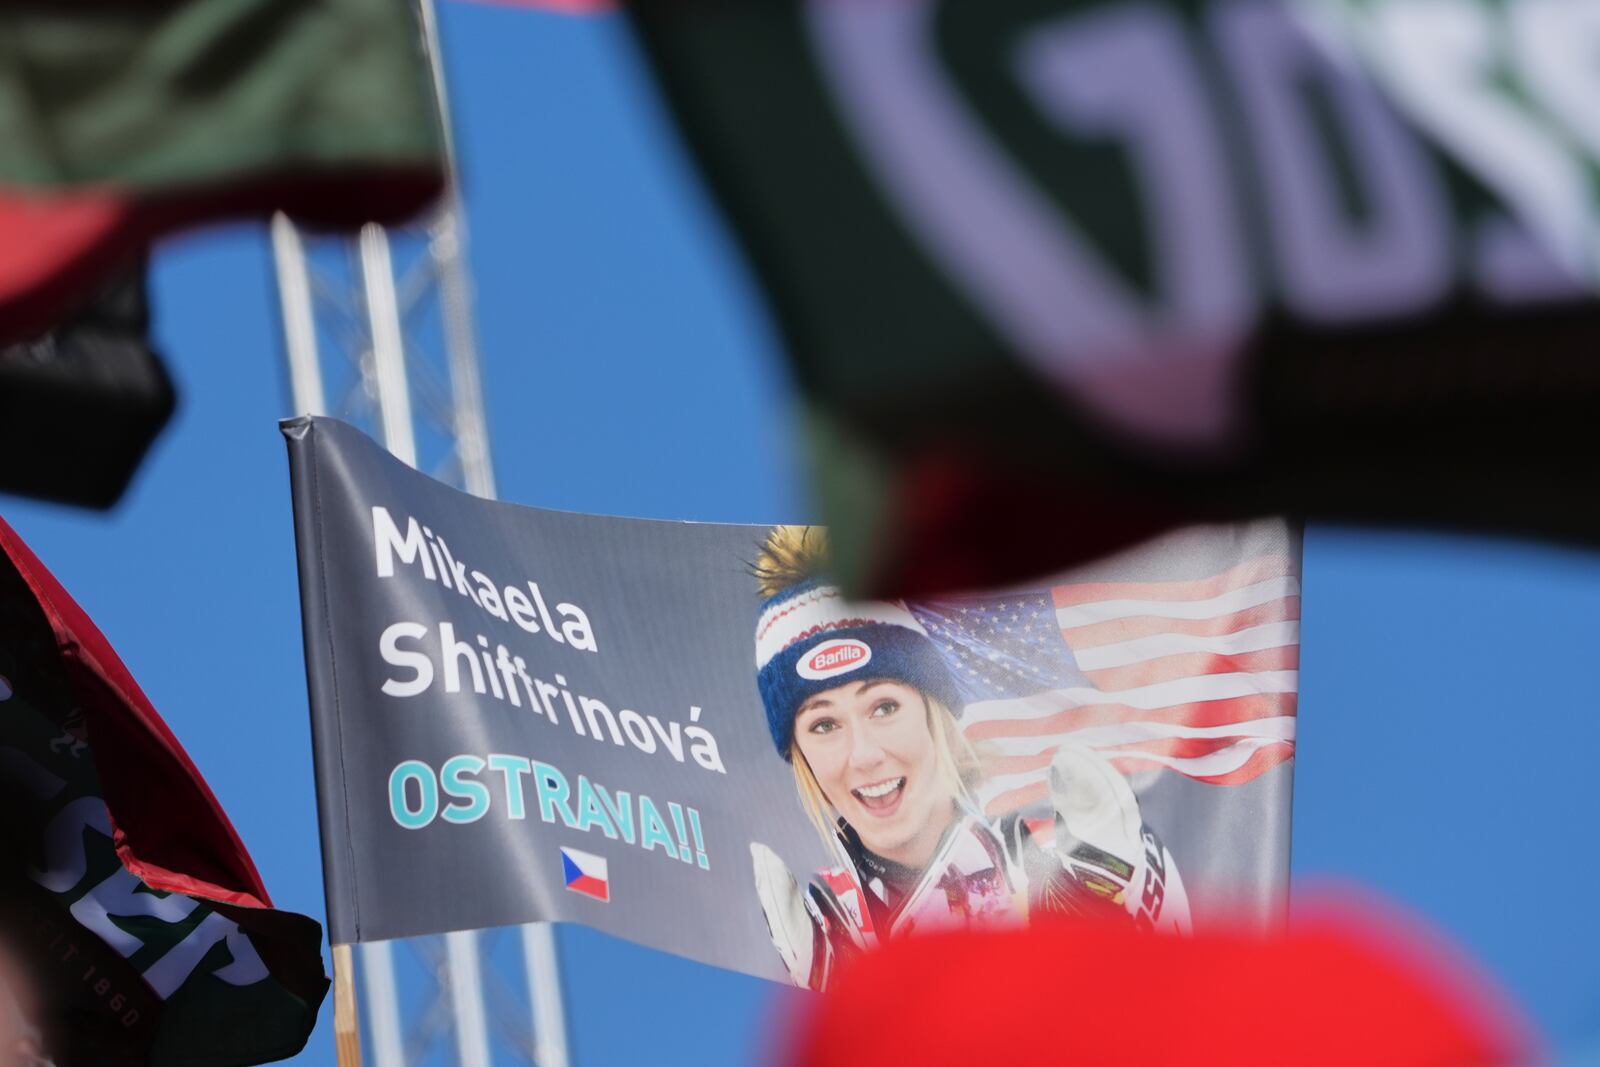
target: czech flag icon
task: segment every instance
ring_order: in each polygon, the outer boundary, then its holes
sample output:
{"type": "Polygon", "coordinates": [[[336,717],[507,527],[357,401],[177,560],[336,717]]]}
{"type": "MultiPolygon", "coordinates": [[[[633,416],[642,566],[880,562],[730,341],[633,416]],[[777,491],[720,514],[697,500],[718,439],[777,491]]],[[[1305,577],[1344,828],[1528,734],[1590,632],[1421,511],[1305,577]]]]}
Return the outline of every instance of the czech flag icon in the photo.
{"type": "Polygon", "coordinates": [[[609,902],[608,864],[605,858],[579,850],[562,846],[560,850],[562,858],[565,882],[567,889],[603,902],[609,902]]]}

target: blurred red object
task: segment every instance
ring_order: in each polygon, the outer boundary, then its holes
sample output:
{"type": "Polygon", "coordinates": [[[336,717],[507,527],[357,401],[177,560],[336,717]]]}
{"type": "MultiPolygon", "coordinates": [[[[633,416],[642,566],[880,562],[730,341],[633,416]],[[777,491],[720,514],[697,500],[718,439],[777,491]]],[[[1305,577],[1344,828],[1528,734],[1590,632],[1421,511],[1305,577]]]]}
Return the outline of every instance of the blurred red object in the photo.
{"type": "Polygon", "coordinates": [[[434,165],[396,165],[389,167],[348,165],[342,168],[270,175],[259,180],[243,177],[212,187],[165,195],[138,195],[108,187],[89,191],[26,191],[0,183],[0,332],[0,341],[22,340],[57,325],[70,308],[112,272],[141,260],[154,240],[183,228],[234,219],[264,218],[281,209],[314,229],[355,230],[364,222],[395,223],[411,217],[428,205],[443,188],[443,171],[434,165]]]}
{"type": "Polygon", "coordinates": [[[109,193],[51,197],[17,195],[14,191],[0,188],[0,232],[8,236],[0,248],[0,339],[11,339],[42,332],[55,324],[72,301],[108,271],[137,251],[131,245],[132,215],[125,201],[109,193]]]}
{"type": "Polygon", "coordinates": [[[1485,1067],[1527,1061],[1536,1044],[1511,1007],[1447,949],[1379,913],[1364,909],[1322,916],[1275,935],[1221,931],[1185,938],[1140,934],[1123,927],[1059,922],[1006,931],[962,931],[914,937],[869,954],[842,975],[835,989],[802,1008],[788,1067],[841,1067],[890,1063],[935,1064],[1301,1065],[1305,1067],[1485,1067]]]}

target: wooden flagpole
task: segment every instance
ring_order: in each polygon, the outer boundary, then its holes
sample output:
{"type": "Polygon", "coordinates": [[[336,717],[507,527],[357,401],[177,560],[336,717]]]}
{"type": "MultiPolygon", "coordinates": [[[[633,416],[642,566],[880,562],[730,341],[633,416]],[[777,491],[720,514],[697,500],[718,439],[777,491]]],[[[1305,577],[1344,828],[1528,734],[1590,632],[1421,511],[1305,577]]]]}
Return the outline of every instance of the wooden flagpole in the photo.
{"type": "Polygon", "coordinates": [[[355,996],[353,955],[349,944],[332,945],[335,1044],[337,1067],[362,1067],[359,1025],[355,996]]]}

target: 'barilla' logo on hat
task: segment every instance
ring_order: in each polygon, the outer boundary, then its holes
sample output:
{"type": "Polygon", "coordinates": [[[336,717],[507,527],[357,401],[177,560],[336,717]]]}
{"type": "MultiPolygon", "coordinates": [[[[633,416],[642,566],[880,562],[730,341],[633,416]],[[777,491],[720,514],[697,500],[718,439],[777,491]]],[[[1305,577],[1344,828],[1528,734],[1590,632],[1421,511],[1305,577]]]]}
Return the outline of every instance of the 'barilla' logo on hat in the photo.
{"type": "Polygon", "coordinates": [[[819,645],[797,663],[797,672],[804,678],[818,680],[855,670],[869,662],[872,655],[872,649],[864,642],[853,639],[840,639],[819,645]]]}

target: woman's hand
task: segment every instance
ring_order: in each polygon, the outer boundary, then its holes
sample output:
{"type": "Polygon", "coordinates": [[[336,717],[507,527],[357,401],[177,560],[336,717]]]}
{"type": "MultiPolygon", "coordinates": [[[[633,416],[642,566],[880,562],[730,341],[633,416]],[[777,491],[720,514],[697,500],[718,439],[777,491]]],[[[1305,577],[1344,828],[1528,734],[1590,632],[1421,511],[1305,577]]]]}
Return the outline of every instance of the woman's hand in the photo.
{"type": "Polygon", "coordinates": [[[814,988],[813,977],[819,944],[825,949],[826,943],[821,922],[808,905],[807,896],[785,863],[771,848],[753,841],[751,848],[755,884],[770,936],[794,984],[803,988],[814,988]]]}
{"type": "Polygon", "coordinates": [[[1190,924],[1187,898],[1173,860],[1155,832],[1143,823],[1136,795],[1125,778],[1105,758],[1083,747],[1063,744],[1051,763],[1049,783],[1057,820],[1055,850],[1074,882],[1093,894],[1118,905],[1140,926],[1173,932],[1188,932],[1190,924]]]}

